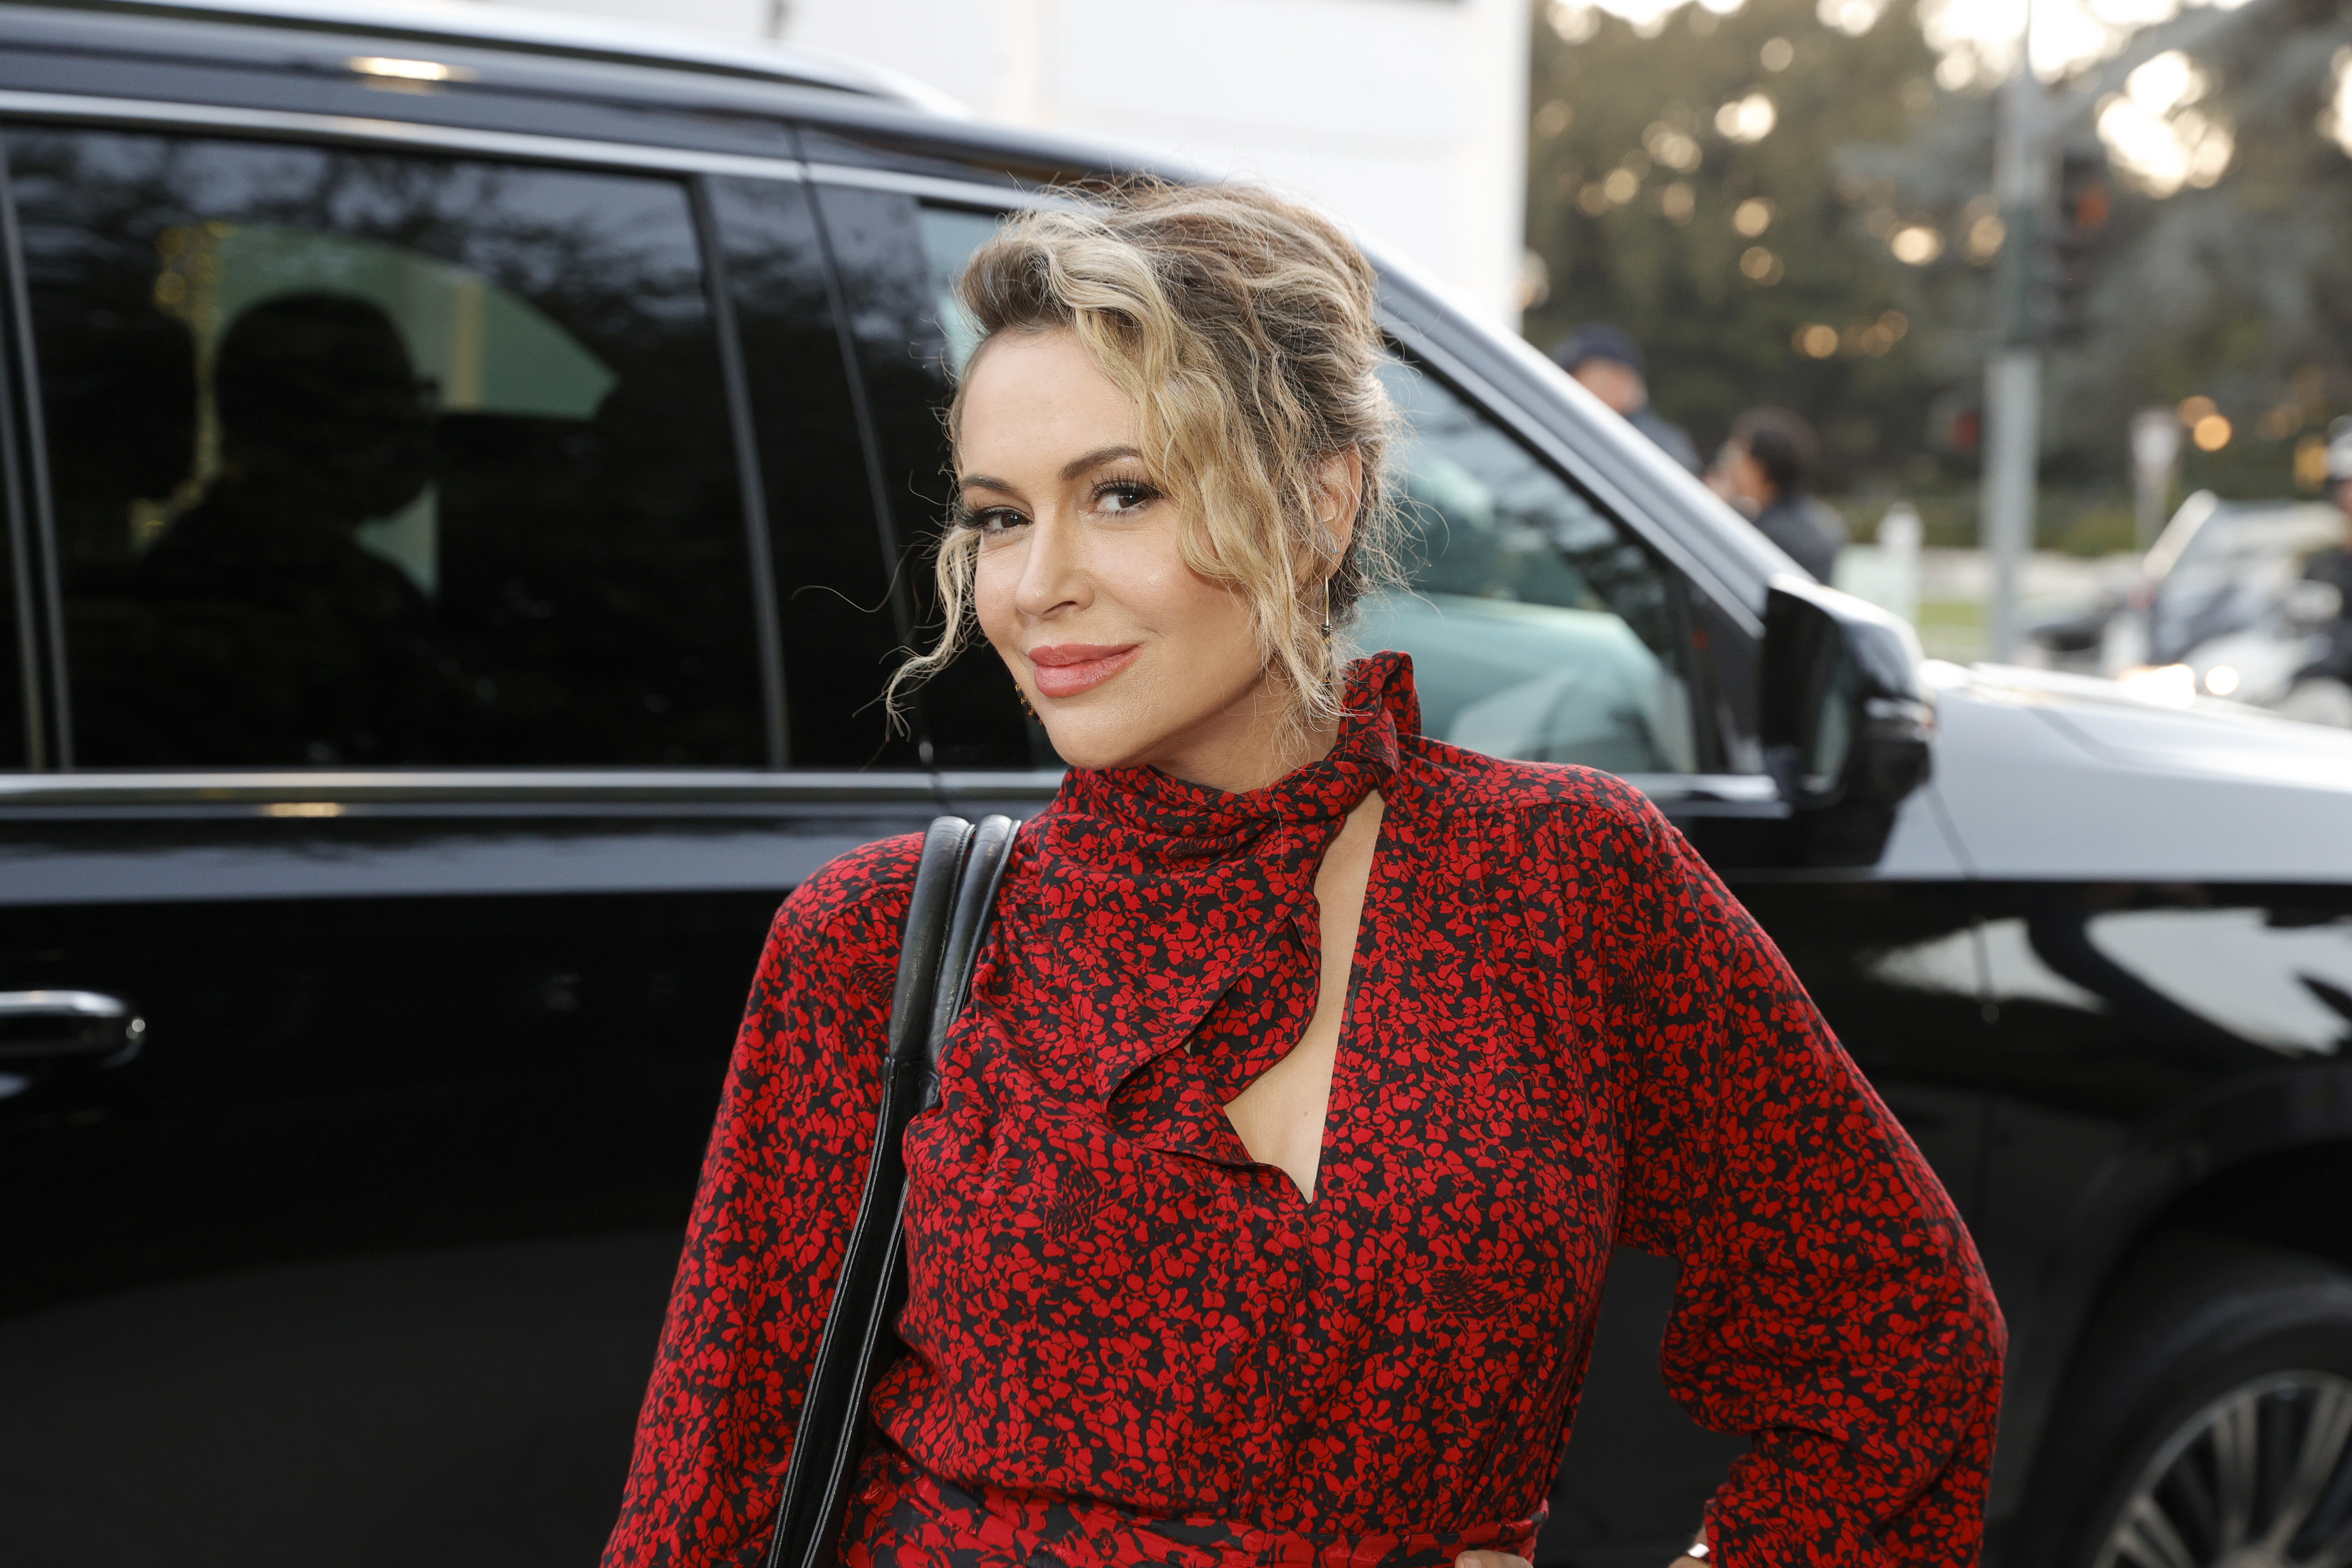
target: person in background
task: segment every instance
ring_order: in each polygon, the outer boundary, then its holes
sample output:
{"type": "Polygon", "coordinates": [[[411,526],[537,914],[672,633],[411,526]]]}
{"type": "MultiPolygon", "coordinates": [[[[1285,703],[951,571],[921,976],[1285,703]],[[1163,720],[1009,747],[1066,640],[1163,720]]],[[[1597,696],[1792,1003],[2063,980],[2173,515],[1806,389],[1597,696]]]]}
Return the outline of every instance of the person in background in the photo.
{"type": "Polygon", "coordinates": [[[1555,347],[1552,357],[1573,377],[1694,475],[1701,472],[1703,466],[1695,442],[1685,430],[1663,417],[1651,406],[1643,355],[1633,336],[1615,325],[1595,322],[1578,327],[1555,347]]]}
{"type": "Polygon", "coordinates": [[[1838,552],[1849,540],[1843,519],[1810,492],[1818,457],[1818,443],[1807,422],[1785,408],[1759,407],[1738,416],[1708,478],[1710,486],[1741,510],[1763,533],[1821,583],[1830,583],[1838,552]]]}

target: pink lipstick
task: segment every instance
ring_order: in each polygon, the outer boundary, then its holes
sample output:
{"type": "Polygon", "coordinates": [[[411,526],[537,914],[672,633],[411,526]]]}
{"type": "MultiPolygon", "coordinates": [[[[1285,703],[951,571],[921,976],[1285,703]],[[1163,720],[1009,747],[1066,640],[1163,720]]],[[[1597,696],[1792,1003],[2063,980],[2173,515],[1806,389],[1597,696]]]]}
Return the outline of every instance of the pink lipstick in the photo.
{"type": "Polygon", "coordinates": [[[1048,699],[1076,696],[1113,678],[1131,663],[1140,645],[1092,645],[1073,643],[1044,646],[1028,651],[1037,690],[1048,699]]]}

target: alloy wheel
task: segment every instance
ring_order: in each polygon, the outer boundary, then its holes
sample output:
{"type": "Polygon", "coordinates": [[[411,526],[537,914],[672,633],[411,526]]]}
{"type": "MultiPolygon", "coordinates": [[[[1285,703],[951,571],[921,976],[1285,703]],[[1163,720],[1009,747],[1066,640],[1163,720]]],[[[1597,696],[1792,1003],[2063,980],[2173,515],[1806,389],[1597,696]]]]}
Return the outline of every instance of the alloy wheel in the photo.
{"type": "Polygon", "coordinates": [[[2189,1417],[2143,1468],[2094,1560],[2095,1568],[2352,1568],[2352,1379],[2322,1370],[2294,1370],[2266,1374],[2227,1391],[2189,1417]]]}

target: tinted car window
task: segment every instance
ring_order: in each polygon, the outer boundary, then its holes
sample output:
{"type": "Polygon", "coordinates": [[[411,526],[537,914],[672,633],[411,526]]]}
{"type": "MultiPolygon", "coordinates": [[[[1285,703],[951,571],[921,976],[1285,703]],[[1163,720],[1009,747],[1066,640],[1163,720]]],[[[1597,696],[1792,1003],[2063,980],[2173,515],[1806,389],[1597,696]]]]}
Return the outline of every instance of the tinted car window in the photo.
{"type": "Polygon", "coordinates": [[[1670,577],[1618,525],[1458,394],[1416,368],[1395,363],[1383,375],[1411,430],[1395,457],[1408,529],[1406,565],[1412,590],[1367,604],[1358,633],[1364,645],[1412,653],[1428,735],[1497,756],[1581,764],[1626,773],[1693,771],[1696,764],[1690,689],[1670,577]]]}
{"type": "MultiPolygon", "coordinates": [[[[908,196],[835,186],[818,187],[879,449],[882,497],[899,574],[919,641],[935,637],[938,622],[927,548],[948,512],[952,492],[942,412],[951,393],[950,372],[957,342],[971,342],[947,296],[963,258],[994,226],[994,216],[919,205],[908,196]]],[[[1039,729],[1023,719],[1011,679],[995,655],[977,646],[920,688],[917,700],[934,763],[944,768],[1022,769],[1055,763],[1039,729]]]]}
{"type": "Polygon", "coordinates": [[[904,725],[890,725],[880,700],[884,685],[908,639],[907,603],[892,590],[889,553],[876,526],[874,493],[807,191],[796,183],[714,178],[709,184],[740,340],[773,554],[784,662],[789,764],[803,767],[916,766],[919,756],[904,725]]]}
{"type": "Polygon", "coordinates": [[[12,137],[59,531],[78,761],[85,765],[442,763],[758,763],[766,755],[745,531],[714,333],[686,187],[675,181],[194,138],[30,132],[12,137]]]}

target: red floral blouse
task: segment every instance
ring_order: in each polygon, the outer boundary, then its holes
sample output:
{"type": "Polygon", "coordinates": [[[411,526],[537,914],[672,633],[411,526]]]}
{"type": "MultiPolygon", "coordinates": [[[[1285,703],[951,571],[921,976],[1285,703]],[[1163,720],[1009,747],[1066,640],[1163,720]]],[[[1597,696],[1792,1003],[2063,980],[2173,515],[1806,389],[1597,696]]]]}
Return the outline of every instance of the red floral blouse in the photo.
{"type": "MultiPolygon", "coordinates": [[[[1713,1501],[1711,1535],[1725,1564],[1972,1563],[1977,1554],[2004,1331],[1968,1235],[1918,1153],[1839,1047],[1770,942],[1641,794],[1604,773],[1486,758],[1423,738],[1407,658],[1385,653],[1354,669],[1350,715],[1330,756],[1259,792],[1228,795],[1147,770],[1071,773],[1052,805],[1022,831],[937,1108],[908,1132],[910,1290],[900,1357],[873,1401],[881,1430],[845,1533],[848,1568],[1291,1564],[1402,1568],[1483,1545],[1528,1555],[1570,1428],[1612,1244],[1673,1256],[1684,1266],[1661,1360],[1674,1394],[1706,1426],[1755,1436],[1713,1501]],[[1385,798],[1311,1205],[1280,1170],[1250,1160],[1221,1108],[1296,1042],[1315,1006],[1319,963],[1313,876],[1345,815],[1373,789],[1385,798]]],[[[661,1341],[608,1565],[758,1563],[856,1199],[879,1092],[879,1054],[918,840],[902,837],[845,855],[795,891],[780,911],[748,1006],[661,1341]]]]}

